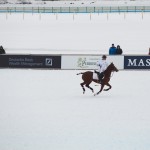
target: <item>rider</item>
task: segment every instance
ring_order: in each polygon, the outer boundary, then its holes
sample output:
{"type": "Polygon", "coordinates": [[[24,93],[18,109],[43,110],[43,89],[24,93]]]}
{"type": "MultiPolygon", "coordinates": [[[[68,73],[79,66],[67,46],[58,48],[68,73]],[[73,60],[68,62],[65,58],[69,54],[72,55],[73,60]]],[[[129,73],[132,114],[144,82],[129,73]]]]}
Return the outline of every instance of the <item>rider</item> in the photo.
{"type": "Polygon", "coordinates": [[[98,76],[100,84],[102,80],[102,79],[104,76],[104,72],[107,68],[108,66],[108,62],[106,61],[107,57],[108,56],[104,55],[103,54],[102,59],[97,62],[98,70],[98,76]]]}

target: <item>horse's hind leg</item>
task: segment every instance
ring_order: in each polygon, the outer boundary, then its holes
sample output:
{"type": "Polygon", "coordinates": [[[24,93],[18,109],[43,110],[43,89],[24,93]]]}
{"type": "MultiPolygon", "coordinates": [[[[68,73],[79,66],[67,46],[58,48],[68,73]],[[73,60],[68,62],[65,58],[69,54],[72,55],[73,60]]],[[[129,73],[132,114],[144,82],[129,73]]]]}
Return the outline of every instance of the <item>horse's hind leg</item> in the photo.
{"type": "Polygon", "coordinates": [[[94,94],[94,92],[93,88],[88,85],[90,84],[86,84],[87,89],[88,87],[94,94]]]}
{"type": "Polygon", "coordinates": [[[85,84],[84,82],[80,84],[83,90],[83,95],[85,92],[84,84],[85,84]]]}

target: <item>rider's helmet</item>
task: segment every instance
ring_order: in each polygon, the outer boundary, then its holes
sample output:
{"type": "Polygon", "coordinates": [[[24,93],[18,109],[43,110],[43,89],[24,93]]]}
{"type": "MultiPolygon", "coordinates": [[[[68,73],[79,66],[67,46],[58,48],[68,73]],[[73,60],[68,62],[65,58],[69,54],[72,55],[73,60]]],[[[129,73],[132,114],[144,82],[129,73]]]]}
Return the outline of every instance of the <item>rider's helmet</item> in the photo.
{"type": "Polygon", "coordinates": [[[104,55],[103,54],[102,59],[106,59],[107,57],[108,56],[104,55]]]}

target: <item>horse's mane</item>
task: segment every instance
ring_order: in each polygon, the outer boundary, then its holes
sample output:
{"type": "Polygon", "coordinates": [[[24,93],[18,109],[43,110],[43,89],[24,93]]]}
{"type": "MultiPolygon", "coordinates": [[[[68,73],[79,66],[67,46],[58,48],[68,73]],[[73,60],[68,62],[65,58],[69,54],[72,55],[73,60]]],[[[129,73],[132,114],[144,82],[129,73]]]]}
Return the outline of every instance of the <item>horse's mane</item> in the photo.
{"type": "Polygon", "coordinates": [[[113,65],[113,63],[110,63],[106,70],[109,70],[109,67],[110,69],[113,65]]]}
{"type": "Polygon", "coordinates": [[[107,67],[110,67],[114,65],[112,62],[111,62],[109,66],[107,67]]]}
{"type": "Polygon", "coordinates": [[[110,64],[104,72],[104,74],[111,70],[111,68],[113,65],[113,63],[110,63],[110,64]]]}

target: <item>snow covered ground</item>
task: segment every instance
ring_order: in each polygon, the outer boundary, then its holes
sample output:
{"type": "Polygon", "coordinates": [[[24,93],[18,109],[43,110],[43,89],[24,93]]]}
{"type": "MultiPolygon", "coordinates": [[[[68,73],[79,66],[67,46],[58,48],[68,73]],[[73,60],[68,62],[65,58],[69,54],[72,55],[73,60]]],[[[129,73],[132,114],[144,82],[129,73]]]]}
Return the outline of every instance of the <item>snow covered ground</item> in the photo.
{"type": "MultiPolygon", "coordinates": [[[[79,71],[74,70],[70,71],[53,70],[9,69],[0,69],[0,150],[55,150],[150,150],[150,106],[149,95],[150,71],[121,71],[113,75],[110,83],[112,87],[111,91],[103,92],[99,96],[94,96],[88,88],[83,96],[80,84],[82,81],[81,76],[75,76],[79,71]]],[[[124,54],[148,54],[150,34],[150,26],[149,13],[128,13],[126,14],[42,14],[0,14],[0,45],[3,45],[7,53],[39,53],[43,54],[62,53],[72,53],[108,54],[108,49],[112,43],[120,45],[123,49],[124,54]]],[[[96,87],[94,83],[90,86],[94,87],[95,92],[99,91],[99,86],[96,87]]]]}
{"type": "Polygon", "coordinates": [[[75,0],[77,1],[73,0],[72,1],[70,0],[54,1],[50,1],[34,0],[0,0],[0,7],[5,6],[26,6],[39,6],[56,7],[87,7],[104,6],[150,6],[150,1],[148,0],[75,0]]]}
{"type": "MultiPolygon", "coordinates": [[[[99,96],[93,96],[93,93],[87,88],[85,95],[82,94],[82,90],[80,86],[81,81],[81,76],[75,76],[79,71],[40,70],[0,69],[0,76],[1,79],[0,84],[0,150],[8,150],[12,149],[17,150],[39,150],[43,149],[62,150],[123,150],[150,150],[150,106],[149,95],[150,71],[121,71],[114,74],[111,80],[112,90],[105,92],[104,90],[99,96]]],[[[99,86],[95,86],[95,84],[91,84],[96,93],[99,90],[99,86]]]]}
{"type": "Polygon", "coordinates": [[[7,53],[26,53],[30,54],[37,53],[47,54],[58,53],[75,53],[104,54],[108,54],[108,50],[113,42],[116,46],[120,45],[123,50],[123,54],[142,54],[147,55],[150,46],[149,42],[150,36],[150,29],[149,31],[150,23],[150,13],[128,13],[92,14],[31,14],[33,13],[23,14],[25,13],[17,14],[13,13],[11,14],[0,13],[0,33],[1,37],[0,44],[5,48],[7,53]]]}

